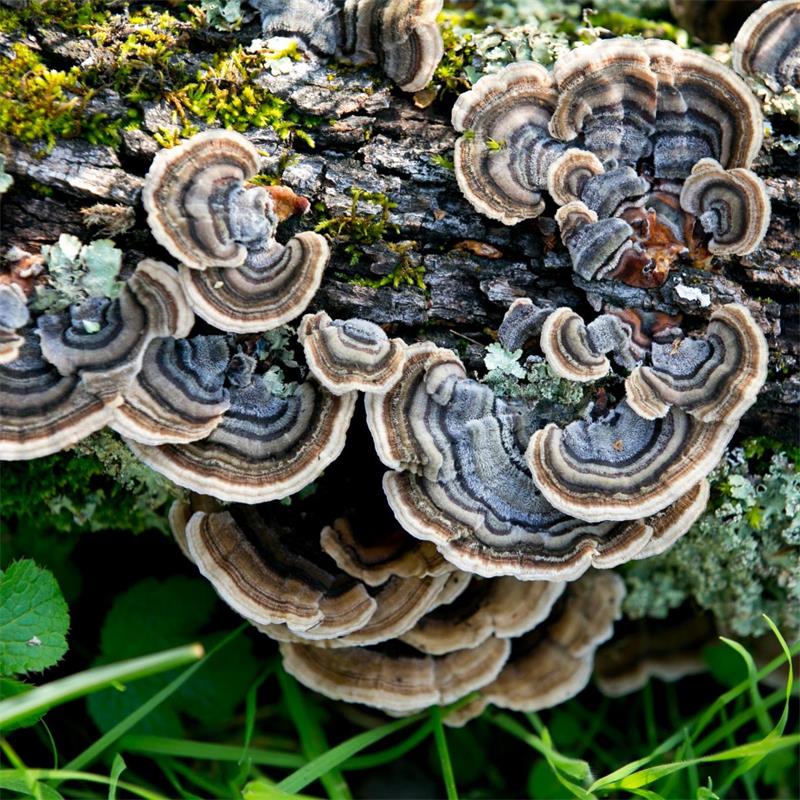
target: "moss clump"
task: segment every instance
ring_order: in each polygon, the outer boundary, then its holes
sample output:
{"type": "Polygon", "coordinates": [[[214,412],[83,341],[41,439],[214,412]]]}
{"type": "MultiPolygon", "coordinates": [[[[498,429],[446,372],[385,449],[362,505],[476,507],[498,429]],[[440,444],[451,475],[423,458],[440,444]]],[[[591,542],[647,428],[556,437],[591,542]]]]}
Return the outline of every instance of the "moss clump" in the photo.
{"type": "Polygon", "coordinates": [[[741,636],[759,635],[769,630],[761,614],[769,615],[789,639],[800,634],[800,451],[784,451],[776,441],[758,438],[745,441],[742,448],[734,449],[711,476],[712,492],[707,510],[689,532],[665,554],[632,564],[626,569],[625,578],[629,588],[624,610],[631,617],[665,617],[670,610],[689,600],[714,614],[721,630],[741,636]]]}
{"type": "Polygon", "coordinates": [[[3,490],[0,494],[0,518],[3,528],[10,531],[24,529],[29,537],[56,531],[60,533],[74,533],[115,529],[138,533],[150,529],[167,530],[165,506],[179,492],[173,485],[136,460],[121,441],[112,433],[103,431],[80,443],[74,450],[39,459],[5,465],[3,469],[3,490]]]}
{"type": "MultiPolygon", "coordinates": [[[[343,250],[349,255],[351,267],[358,264],[363,254],[362,246],[382,241],[387,234],[399,234],[399,227],[390,221],[391,211],[398,206],[384,194],[370,191],[357,187],[350,187],[351,206],[348,214],[336,217],[323,218],[314,229],[318,232],[327,234],[334,242],[347,242],[343,250]],[[378,207],[375,213],[365,213],[361,203],[378,207]]],[[[326,211],[323,206],[317,211],[326,211]]]]}
{"type": "Polygon", "coordinates": [[[39,26],[57,26],[68,32],[81,31],[94,24],[101,24],[107,21],[109,14],[104,8],[105,3],[86,0],[46,0],[42,2],[31,0],[20,8],[0,8],[0,33],[17,34],[29,24],[39,26]]]}
{"type": "Polygon", "coordinates": [[[473,83],[467,75],[467,71],[475,52],[473,40],[475,34],[469,27],[475,24],[475,18],[454,12],[446,12],[439,17],[439,25],[444,43],[444,55],[434,73],[431,87],[439,97],[450,95],[454,97],[469,89],[473,83]]]}

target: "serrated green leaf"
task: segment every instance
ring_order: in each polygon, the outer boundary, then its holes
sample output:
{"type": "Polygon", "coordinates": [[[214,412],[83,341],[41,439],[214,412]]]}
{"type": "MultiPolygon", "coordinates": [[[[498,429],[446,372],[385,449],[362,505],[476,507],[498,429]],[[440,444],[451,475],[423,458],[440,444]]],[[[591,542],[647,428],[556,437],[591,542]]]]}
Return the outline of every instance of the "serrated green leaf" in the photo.
{"type": "Polygon", "coordinates": [[[6,571],[0,573],[0,674],[9,675],[40,671],[56,663],[67,650],[66,635],[69,625],[68,609],[57,582],[50,572],[39,567],[32,560],[21,560],[10,565],[6,571]]]}

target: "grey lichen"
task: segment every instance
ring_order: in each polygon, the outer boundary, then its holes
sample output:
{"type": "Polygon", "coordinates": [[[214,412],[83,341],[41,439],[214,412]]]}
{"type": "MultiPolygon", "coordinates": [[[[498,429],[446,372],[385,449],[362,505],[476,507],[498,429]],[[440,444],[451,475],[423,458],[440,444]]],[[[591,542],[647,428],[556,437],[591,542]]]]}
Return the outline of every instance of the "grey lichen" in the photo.
{"type": "Polygon", "coordinates": [[[42,251],[47,269],[47,283],[36,286],[36,295],[31,305],[34,310],[49,312],[60,311],[75,303],[79,303],[90,297],[117,297],[123,285],[118,279],[122,263],[122,251],[115,247],[111,239],[98,239],[85,246],[75,235],[62,234],[56,244],[42,247],[42,251]]]}
{"type": "Polygon", "coordinates": [[[6,159],[4,155],[0,154],[0,195],[4,194],[13,184],[14,180],[12,176],[6,173],[5,166],[6,159]]]}
{"type": "Polygon", "coordinates": [[[220,30],[228,30],[239,24],[242,18],[241,0],[200,0],[200,8],[204,13],[207,24],[220,30]]]}
{"type": "Polygon", "coordinates": [[[630,565],[625,574],[628,592],[624,608],[630,617],[666,617],[670,610],[688,600],[712,612],[721,630],[741,636],[760,635],[768,630],[761,614],[768,614],[788,638],[800,636],[800,471],[786,453],[775,453],[765,467],[750,467],[745,449],[734,449],[712,476],[712,494],[708,509],[691,530],[668,553],[630,565]]]}

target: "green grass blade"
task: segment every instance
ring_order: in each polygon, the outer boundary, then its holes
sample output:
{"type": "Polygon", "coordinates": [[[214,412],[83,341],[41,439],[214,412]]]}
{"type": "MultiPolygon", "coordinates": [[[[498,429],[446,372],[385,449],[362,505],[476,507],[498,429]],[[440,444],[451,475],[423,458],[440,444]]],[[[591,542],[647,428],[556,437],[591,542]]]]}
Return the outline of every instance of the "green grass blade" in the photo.
{"type": "Polygon", "coordinates": [[[327,752],[316,758],[278,783],[277,788],[286,793],[293,794],[299,792],[322,775],[341,766],[344,762],[364,749],[380,741],[388,736],[413,724],[421,719],[422,715],[417,714],[359,734],[334,747],[327,752]]]}
{"type": "Polygon", "coordinates": [[[441,709],[437,706],[430,708],[430,713],[433,724],[433,730],[438,754],[441,766],[442,776],[445,784],[448,800],[458,800],[458,793],[446,739],[446,735],[443,727],[441,709]]]}
{"type": "Polygon", "coordinates": [[[771,721],[765,707],[758,687],[757,672],[757,668],[754,659],[744,646],[733,640],[720,636],[719,639],[725,644],[736,652],[744,661],[746,665],[748,676],[748,689],[750,694],[752,706],[756,711],[756,717],[763,736],[766,735],[772,727],[771,721]]]}
{"type": "MultiPolygon", "coordinates": [[[[318,707],[311,697],[304,697],[296,681],[281,666],[277,673],[283,696],[294,724],[300,737],[302,751],[308,760],[315,759],[327,752],[329,748],[324,732],[319,724],[318,707]]],[[[331,800],[351,800],[352,796],[344,777],[337,768],[333,767],[320,775],[319,778],[331,800]]]]}
{"type": "MultiPolygon", "coordinates": [[[[51,781],[58,782],[75,781],[99,784],[110,786],[113,781],[108,777],[91,773],[66,769],[58,770],[40,770],[32,769],[27,771],[28,775],[35,781],[51,781]]],[[[140,797],[144,800],[170,800],[165,796],[147,789],[125,782],[117,781],[117,786],[127,794],[140,797]]],[[[18,770],[0,770],[0,788],[20,774],[18,770]]],[[[49,794],[44,794],[46,800],[49,794]]]]}
{"type": "Polygon", "coordinates": [[[351,758],[344,762],[341,767],[344,772],[370,769],[397,761],[431,735],[433,731],[433,721],[429,720],[398,744],[375,753],[351,758]]]}
{"type": "Polygon", "coordinates": [[[122,773],[126,768],[126,764],[121,755],[118,752],[114,757],[111,770],[108,796],[108,800],[116,800],[116,796],[119,779],[122,773]]]}
{"type": "Polygon", "coordinates": [[[244,624],[226,636],[198,661],[190,666],[136,710],[123,719],[65,766],[65,770],[80,770],[98,757],[112,744],[120,738],[175,692],[204,665],[211,656],[218,652],[242,633],[249,625],[244,624]]]}
{"type": "Polygon", "coordinates": [[[274,784],[261,780],[258,781],[253,781],[246,785],[242,793],[242,800],[285,800],[288,798],[294,798],[294,800],[316,800],[308,796],[285,792],[274,784]]]}
{"type": "Polygon", "coordinates": [[[248,751],[251,743],[255,728],[257,709],[257,699],[258,691],[262,684],[271,676],[275,673],[277,666],[277,661],[273,661],[263,673],[255,680],[253,684],[248,690],[245,700],[245,729],[243,745],[239,763],[243,763],[248,756],[248,751]]]}
{"type": "Polygon", "coordinates": [[[79,697],[98,691],[115,683],[134,680],[163,672],[199,659],[204,655],[201,644],[193,644],[150,655],[90,669],[43,685],[22,694],[0,701],[0,729],[30,715],[41,712],[79,697]]]}
{"type": "MultiPolygon", "coordinates": [[[[242,751],[241,746],[210,743],[140,734],[128,734],[120,740],[119,749],[126,752],[153,755],[162,755],[212,761],[240,763],[242,751]]],[[[307,763],[307,759],[297,753],[255,749],[248,751],[248,757],[254,764],[273,767],[296,769],[307,763]]]]}

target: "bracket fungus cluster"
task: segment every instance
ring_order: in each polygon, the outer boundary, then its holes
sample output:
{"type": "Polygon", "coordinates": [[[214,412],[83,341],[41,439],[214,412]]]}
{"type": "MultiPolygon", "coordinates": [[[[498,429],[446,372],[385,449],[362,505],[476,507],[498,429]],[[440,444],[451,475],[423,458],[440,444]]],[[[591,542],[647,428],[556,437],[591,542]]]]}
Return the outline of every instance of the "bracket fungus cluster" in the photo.
{"type": "Polygon", "coordinates": [[[308,49],[323,56],[339,56],[357,64],[379,64],[389,78],[406,92],[420,91],[428,84],[443,55],[443,42],[436,21],[444,0],[249,0],[260,13],[264,34],[268,36],[292,36],[301,40],[308,49]]]}
{"type": "Polygon", "coordinates": [[[699,266],[707,262],[710,254],[746,254],[755,250],[765,233],[771,211],[763,182],[749,169],[762,143],[762,116],[758,101],[739,77],[714,59],[664,41],[621,39],[602,40],[561,56],[550,73],[538,63],[521,62],[482,78],[454,104],[452,123],[462,134],[455,151],[456,174],[461,191],[479,212],[510,225],[542,214],[547,194],[559,206],[556,217],[575,272],[585,280],[617,279],[637,287],[661,286],[678,257],[686,257],[699,266]]]}

